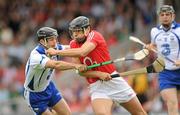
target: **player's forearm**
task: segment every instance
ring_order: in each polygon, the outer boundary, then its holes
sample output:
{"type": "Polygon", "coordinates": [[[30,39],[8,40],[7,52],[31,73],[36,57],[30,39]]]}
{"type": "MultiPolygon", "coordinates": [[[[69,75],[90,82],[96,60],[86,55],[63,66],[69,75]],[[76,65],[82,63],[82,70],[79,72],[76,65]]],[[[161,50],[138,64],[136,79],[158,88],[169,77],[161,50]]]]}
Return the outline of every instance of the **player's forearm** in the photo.
{"type": "Polygon", "coordinates": [[[146,48],[150,50],[154,49],[155,51],[156,49],[156,45],[152,43],[151,43],[149,44],[148,44],[146,48]]]}
{"type": "Polygon", "coordinates": [[[175,65],[180,67],[180,60],[176,60],[175,63],[175,65]]]}
{"type": "Polygon", "coordinates": [[[55,69],[62,70],[75,69],[77,68],[75,66],[76,64],[66,62],[62,61],[59,61],[55,63],[54,66],[55,69]]]}
{"type": "Polygon", "coordinates": [[[83,56],[83,54],[84,54],[82,49],[78,48],[74,48],[74,49],[60,50],[57,51],[57,55],[63,56],[67,56],[76,57],[83,56]]]}
{"type": "Polygon", "coordinates": [[[99,76],[99,74],[100,76],[102,72],[98,71],[86,71],[88,72],[78,73],[83,77],[94,78],[98,78],[99,76]]]}

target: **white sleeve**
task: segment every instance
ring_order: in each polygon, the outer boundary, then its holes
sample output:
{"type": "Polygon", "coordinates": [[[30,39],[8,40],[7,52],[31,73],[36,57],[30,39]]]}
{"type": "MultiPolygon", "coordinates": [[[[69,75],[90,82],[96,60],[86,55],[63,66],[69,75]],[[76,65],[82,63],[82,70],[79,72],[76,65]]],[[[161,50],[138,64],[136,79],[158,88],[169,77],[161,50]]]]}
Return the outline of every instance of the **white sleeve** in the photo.
{"type": "Polygon", "coordinates": [[[30,65],[34,67],[32,68],[37,68],[41,69],[44,68],[48,60],[51,60],[45,55],[44,55],[37,53],[32,53],[30,57],[30,65]]]}
{"type": "Polygon", "coordinates": [[[155,38],[156,32],[155,28],[152,28],[151,31],[151,43],[155,44],[155,38]]]}

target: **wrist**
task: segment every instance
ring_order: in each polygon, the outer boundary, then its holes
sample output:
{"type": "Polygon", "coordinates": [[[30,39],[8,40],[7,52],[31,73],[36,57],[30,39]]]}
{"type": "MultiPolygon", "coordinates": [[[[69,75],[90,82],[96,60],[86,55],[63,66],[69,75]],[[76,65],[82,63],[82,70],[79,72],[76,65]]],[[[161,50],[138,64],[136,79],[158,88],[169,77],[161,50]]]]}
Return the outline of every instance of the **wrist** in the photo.
{"type": "Polygon", "coordinates": [[[55,54],[56,52],[56,55],[61,55],[60,51],[61,52],[60,50],[56,50],[55,54]]]}
{"type": "Polygon", "coordinates": [[[81,76],[83,76],[83,74],[76,69],[75,72],[76,73],[80,75],[81,76]]]}
{"type": "Polygon", "coordinates": [[[73,69],[78,70],[76,64],[72,64],[73,68],[73,69]]]}

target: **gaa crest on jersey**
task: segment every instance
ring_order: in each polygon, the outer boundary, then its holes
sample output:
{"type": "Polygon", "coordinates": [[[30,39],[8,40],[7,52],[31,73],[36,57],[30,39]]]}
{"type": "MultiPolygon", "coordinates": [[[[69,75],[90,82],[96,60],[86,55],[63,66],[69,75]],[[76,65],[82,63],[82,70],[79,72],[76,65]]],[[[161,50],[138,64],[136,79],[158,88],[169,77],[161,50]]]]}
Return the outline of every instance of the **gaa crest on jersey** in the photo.
{"type": "Polygon", "coordinates": [[[163,44],[161,47],[164,49],[160,52],[165,56],[168,56],[170,53],[170,45],[168,44],[163,44]]]}

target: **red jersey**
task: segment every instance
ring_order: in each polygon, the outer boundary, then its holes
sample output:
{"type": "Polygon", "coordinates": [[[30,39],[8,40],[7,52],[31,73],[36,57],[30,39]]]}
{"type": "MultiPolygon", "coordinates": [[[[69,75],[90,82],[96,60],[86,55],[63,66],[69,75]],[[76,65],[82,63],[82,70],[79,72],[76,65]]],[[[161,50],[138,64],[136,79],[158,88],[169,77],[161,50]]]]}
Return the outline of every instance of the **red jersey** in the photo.
{"type": "MultiPolygon", "coordinates": [[[[87,41],[92,43],[96,45],[95,49],[90,52],[89,54],[84,57],[79,57],[80,60],[82,64],[85,64],[89,66],[89,65],[93,65],[94,64],[103,62],[111,60],[110,59],[110,54],[108,50],[107,45],[103,36],[98,32],[93,30],[93,31],[90,32],[87,38],[87,41]]],[[[106,65],[94,68],[92,70],[96,71],[100,71],[104,72],[111,73],[115,71],[115,66],[113,64],[109,64],[107,65],[106,65]]],[[[73,39],[70,43],[70,47],[73,48],[78,48],[82,46],[84,44],[80,44],[78,43],[74,40],[73,39]]],[[[98,80],[100,79],[97,78],[87,78],[87,80],[89,83],[93,83],[98,80]]]]}

